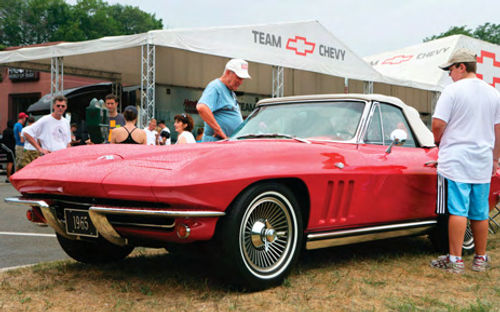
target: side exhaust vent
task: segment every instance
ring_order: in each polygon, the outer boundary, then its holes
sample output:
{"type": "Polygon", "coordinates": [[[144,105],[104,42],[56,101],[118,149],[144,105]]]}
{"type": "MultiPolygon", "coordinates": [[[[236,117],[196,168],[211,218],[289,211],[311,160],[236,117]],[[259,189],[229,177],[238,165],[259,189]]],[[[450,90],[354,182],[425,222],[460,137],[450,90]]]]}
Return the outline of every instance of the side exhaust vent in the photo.
{"type": "Polygon", "coordinates": [[[323,209],[322,218],[320,222],[326,225],[336,224],[346,222],[348,217],[351,205],[354,187],[354,180],[338,180],[336,181],[328,181],[325,202],[323,209]]]}

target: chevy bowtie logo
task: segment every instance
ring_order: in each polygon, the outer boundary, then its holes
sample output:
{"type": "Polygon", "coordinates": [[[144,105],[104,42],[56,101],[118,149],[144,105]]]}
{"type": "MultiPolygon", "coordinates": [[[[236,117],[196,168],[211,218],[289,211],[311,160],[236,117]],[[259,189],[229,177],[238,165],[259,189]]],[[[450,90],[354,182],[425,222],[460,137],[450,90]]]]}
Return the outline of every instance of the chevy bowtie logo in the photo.
{"type": "Polygon", "coordinates": [[[400,55],[387,59],[382,62],[382,64],[388,64],[393,65],[402,63],[410,60],[413,56],[414,55],[400,55]]]}
{"type": "Polygon", "coordinates": [[[309,42],[307,41],[305,37],[295,36],[295,39],[289,38],[287,42],[286,49],[292,50],[295,51],[295,54],[305,56],[309,53],[313,53],[315,48],[315,43],[309,42]]]}

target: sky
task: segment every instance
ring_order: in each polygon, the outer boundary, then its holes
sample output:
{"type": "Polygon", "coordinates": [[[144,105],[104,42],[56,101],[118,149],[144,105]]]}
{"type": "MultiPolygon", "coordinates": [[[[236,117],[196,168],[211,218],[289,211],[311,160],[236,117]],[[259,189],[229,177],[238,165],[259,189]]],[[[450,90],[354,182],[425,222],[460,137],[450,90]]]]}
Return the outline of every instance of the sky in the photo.
{"type": "MultiPolygon", "coordinates": [[[[247,25],[310,20],[317,20],[335,36],[357,54],[363,57],[397,49],[421,43],[424,38],[444,32],[454,26],[466,26],[472,29],[487,22],[500,24],[500,0],[329,0],[252,0],[248,1],[234,0],[103,0],[110,4],[131,5],[162,19],[164,28],[188,28],[218,26],[247,25]]],[[[78,0],[65,0],[72,5],[78,0]]]]}

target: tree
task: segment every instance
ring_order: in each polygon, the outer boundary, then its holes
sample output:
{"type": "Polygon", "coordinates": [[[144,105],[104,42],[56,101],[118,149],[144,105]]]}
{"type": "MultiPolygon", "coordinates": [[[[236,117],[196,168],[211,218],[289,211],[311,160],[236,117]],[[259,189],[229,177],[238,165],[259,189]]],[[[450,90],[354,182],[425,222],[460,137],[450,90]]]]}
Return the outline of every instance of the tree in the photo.
{"type": "Polygon", "coordinates": [[[0,41],[4,45],[8,46],[11,45],[15,45],[19,42],[21,42],[22,32],[22,26],[20,22],[22,17],[22,12],[26,9],[26,5],[25,1],[9,0],[5,0],[0,2],[0,41]]]}
{"type": "Polygon", "coordinates": [[[24,45],[28,44],[50,42],[48,41],[62,41],[60,30],[62,26],[69,22],[70,6],[63,0],[31,0],[27,2],[26,9],[23,11],[21,23],[23,32],[21,36],[22,40],[20,44],[24,45]]]}
{"type": "Polygon", "coordinates": [[[141,33],[146,32],[153,29],[159,29],[163,28],[162,22],[154,19],[154,13],[152,16],[131,6],[124,6],[117,4],[110,7],[110,14],[114,19],[117,23],[118,29],[120,29],[126,33],[130,34],[141,33]]]}
{"type": "Polygon", "coordinates": [[[483,25],[479,25],[473,30],[464,25],[465,26],[456,26],[452,27],[448,30],[438,35],[436,35],[423,39],[424,42],[453,35],[460,34],[466,35],[475,38],[496,44],[500,44],[500,24],[494,24],[486,23],[483,25]]]}
{"type": "Polygon", "coordinates": [[[475,38],[476,38],[493,43],[500,45],[500,24],[494,24],[486,23],[483,25],[481,25],[476,28],[473,34],[475,38]]]}
{"type": "Polygon", "coordinates": [[[126,6],[116,4],[111,6],[102,0],[80,0],[74,5],[69,5],[63,0],[1,0],[0,5],[0,42],[6,46],[17,46],[58,41],[76,41],[96,39],[105,36],[123,35],[134,34],[163,28],[162,20],[156,18],[155,14],[151,14],[141,11],[138,7],[126,6]]]}

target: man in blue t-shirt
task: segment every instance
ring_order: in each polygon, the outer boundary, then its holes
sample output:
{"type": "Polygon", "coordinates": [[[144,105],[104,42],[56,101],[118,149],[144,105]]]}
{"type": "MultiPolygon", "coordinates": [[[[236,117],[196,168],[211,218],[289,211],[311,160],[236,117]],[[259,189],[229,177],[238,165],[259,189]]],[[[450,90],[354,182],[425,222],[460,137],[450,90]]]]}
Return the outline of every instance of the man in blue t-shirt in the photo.
{"type": "Polygon", "coordinates": [[[232,59],[225,65],[225,70],[222,76],[210,82],[205,89],[196,106],[200,116],[205,122],[205,129],[202,142],[210,142],[228,138],[243,121],[238,103],[237,104],[235,92],[245,79],[251,78],[248,72],[248,63],[241,59],[232,59]]]}
{"type": "Polygon", "coordinates": [[[18,120],[15,124],[13,129],[14,133],[15,143],[15,151],[16,159],[15,163],[16,169],[17,171],[19,164],[20,164],[23,157],[24,147],[24,140],[21,134],[24,125],[27,117],[29,117],[26,113],[22,112],[18,114],[18,120]]]}

